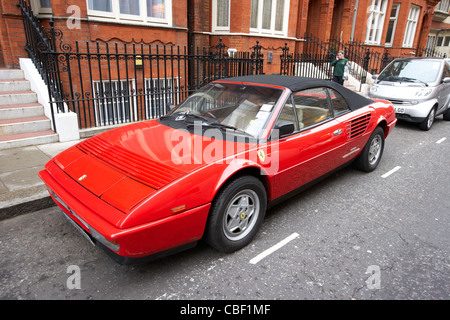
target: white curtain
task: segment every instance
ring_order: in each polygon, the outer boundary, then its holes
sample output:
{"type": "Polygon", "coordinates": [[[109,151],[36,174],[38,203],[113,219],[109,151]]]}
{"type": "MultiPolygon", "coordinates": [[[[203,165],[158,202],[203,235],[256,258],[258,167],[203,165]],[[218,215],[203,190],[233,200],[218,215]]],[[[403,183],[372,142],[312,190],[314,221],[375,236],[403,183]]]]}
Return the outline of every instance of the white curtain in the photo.
{"type": "Polygon", "coordinates": [[[228,27],[229,13],[229,0],[217,0],[217,26],[224,27],[228,27]]]}
{"type": "Polygon", "coordinates": [[[251,16],[250,27],[253,28],[257,28],[258,26],[258,10],[259,0],[252,0],[251,3],[251,16]]]}
{"type": "Polygon", "coordinates": [[[281,31],[283,30],[284,16],[284,11],[285,1],[283,0],[278,0],[276,4],[276,8],[275,25],[275,30],[277,31],[281,31]]]}
{"type": "Polygon", "coordinates": [[[120,12],[121,14],[136,15],[140,15],[139,0],[121,0],[119,1],[120,7],[120,12]]]}
{"type": "Polygon", "coordinates": [[[263,3],[263,9],[262,24],[262,28],[265,29],[271,29],[271,20],[272,4],[272,0],[264,0],[263,3]]]}

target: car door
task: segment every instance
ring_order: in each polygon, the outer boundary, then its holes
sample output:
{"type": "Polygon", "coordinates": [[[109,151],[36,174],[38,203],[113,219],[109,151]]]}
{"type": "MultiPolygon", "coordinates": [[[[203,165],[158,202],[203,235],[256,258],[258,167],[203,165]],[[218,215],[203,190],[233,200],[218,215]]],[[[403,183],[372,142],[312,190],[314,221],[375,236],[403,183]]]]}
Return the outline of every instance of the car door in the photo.
{"type": "Polygon", "coordinates": [[[286,122],[287,116],[297,117],[291,121],[298,122],[298,131],[289,136],[279,138],[279,165],[277,173],[272,178],[272,199],[275,199],[304,185],[316,179],[339,166],[343,163],[341,145],[345,143],[344,124],[335,120],[326,88],[322,87],[294,92],[291,100],[295,107],[294,112],[285,112],[290,107],[285,105],[279,116],[286,122]]]}
{"type": "Polygon", "coordinates": [[[450,64],[448,61],[444,61],[444,68],[441,82],[439,85],[439,89],[438,98],[439,108],[438,113],[444,112],[446,109],[450,107],[450,83],[445,83],[443,80],[446,78],[450,78],[450,64]]]}

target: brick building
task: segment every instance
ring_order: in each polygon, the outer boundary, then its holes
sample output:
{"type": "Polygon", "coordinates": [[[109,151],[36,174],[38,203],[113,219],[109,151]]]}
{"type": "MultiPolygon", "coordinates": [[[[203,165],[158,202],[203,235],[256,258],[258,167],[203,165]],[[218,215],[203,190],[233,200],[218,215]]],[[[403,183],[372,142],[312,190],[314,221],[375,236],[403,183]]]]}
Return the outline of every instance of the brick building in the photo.
{"type": "MultiPolygon", "coordinates": [[[[388,47],[393,56],[409,54],[417,48],[425,47],[433,19],[434,7],[440,1],[432,0],[241,0],[130,0],[125,1],[111,0],[29,0],[34,12],[44,25],[51,15],[57,28],[63,31],[65,42],[69,43],[76,39],[80,41],[115,40],[126,42],[171,44],[201,46],[213,46],[222,38],[226,47],[242,51],[249,51],[258,39],[266,57],[269,51],[278,55],[286,42],[289,47],[301,50],[304,34],[311,34],[324,41],[331,37],[337,38],[343,41],[358,40],[372,46],[377,50],[388,47]]],[[[0,66],[13,67],[18,65],[18,57],[25,57],[26,53],[23,48],[25,43],[20,11],[15,1],[0,0],[0,66]]],[[[278,72],[277,67],[268,63],[266,73],[278,72]]]]}
{"type": "Polygon", "coordinates": [[[450,58],[450,0],[441,0],[435,8],[435,12],[433,18],[430,30],[428,37],[426,48],[430,51],[437,52],[450,58]]]}
{"type": "MultiPolygon", "coordinates": [[[[27,57],[32,49],[38,56],[44,42],[25,39],[37,30],[35,26],[24,28],[24,12],[32,8],[35,23],[43,28],[40,32],[49,38],[58,54],[48,55],[40,67],[47,70],[43,78],[54,86],[50,88],[53,100],[64,101],[68,106],[58,106],[58,112],[71,110],[76,116],[79,129],[143,120],[157,116],[195,88],[191,83],[195,80],[201,84],[207,77],[204,72],[221,71],[222,67],[210,63],[205,57],[211,57],[209,50],[219,47],[232,55],[236,52],[237,69],[263,70],[265,74],[280,73],[282,48],[289,48],[289,53],[303,53],[311,50],[305,39],[312,35],[316,43],[326,43],[331,38],[340,43],[358,42],[381,57],[388,49],[390,56],[419,55],[427,43],[438,0],[61,0],[0,0],[0,68],[19,68],[19,59],[27,57]],[[254,66],[254,55],[262,57],[263,69],[254,66]],[[252,66],[244,65],[251,60],[252,66]]],[[[53,124],[56,110],[52,104],[50,109],[53,124]]],[[[444,37],[443,44],[450,38],[444,37]]],[[[57,118],[64,118],[58,113],[57,118]]]]}

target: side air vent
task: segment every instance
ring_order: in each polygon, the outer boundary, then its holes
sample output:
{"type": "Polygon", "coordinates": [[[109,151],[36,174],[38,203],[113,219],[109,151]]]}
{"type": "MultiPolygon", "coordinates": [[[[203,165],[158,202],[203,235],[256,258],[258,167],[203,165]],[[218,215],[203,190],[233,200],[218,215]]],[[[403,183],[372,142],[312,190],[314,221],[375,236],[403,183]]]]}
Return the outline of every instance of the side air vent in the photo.
{"type": "Polygon", "coordinates": [[[369,113],[363,115],[348,122],[347,127],[346,125],[347,130],[348,138],[351,139],[355,138],[365,133],[366,131],[371,118],[371,114],[369,113]]]}

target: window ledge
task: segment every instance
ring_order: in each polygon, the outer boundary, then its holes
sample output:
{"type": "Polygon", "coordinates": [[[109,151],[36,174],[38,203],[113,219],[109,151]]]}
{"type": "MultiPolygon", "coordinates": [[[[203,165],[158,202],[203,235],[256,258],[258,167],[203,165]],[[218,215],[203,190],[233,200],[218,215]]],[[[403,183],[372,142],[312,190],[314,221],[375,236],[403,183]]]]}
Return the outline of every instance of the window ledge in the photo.
{"type": "Polygon", "coordinates": [[[166,21],[145,21],[137,20],[119,19],[111,17],[103,17],[92,15],[88,15],[87,18],[88,21],[93,22],[112,23],[124,25],[145,26],[146,26],[175,29],[183,30],[187,30],[187,28],[185,27],[177,27],[170,24],[166,21]]]}

